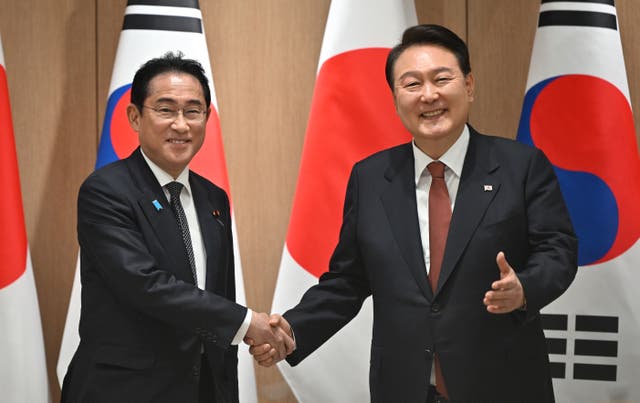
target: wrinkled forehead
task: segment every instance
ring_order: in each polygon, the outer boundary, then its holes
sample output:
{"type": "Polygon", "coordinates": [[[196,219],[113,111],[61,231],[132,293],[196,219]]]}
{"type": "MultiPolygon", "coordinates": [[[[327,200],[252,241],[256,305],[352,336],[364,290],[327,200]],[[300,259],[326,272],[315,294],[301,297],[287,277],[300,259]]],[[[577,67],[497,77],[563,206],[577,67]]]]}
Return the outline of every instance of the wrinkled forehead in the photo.
{"type": "Polygon", "coordinates": [[[185,102],[195,102],[204,103],[204,92],[201,84],[197,78],[187,73],[179,72],[166,72],[157,75],[150,80],[147,91],[146,99],[161,100],[167,101],[180,99],[185,102]]]}
{"type": "Polygon", "coordinates": [[[407,71],[412,70],[428,70],[439,71],[448,70],[457,73],[462,73],[460,64],[455,54],[450,50],[442,46],[430,44],[415,44],[404,49],[399,55],[395,63],[393,71],[394,73],[394,81],[407,71]]]}

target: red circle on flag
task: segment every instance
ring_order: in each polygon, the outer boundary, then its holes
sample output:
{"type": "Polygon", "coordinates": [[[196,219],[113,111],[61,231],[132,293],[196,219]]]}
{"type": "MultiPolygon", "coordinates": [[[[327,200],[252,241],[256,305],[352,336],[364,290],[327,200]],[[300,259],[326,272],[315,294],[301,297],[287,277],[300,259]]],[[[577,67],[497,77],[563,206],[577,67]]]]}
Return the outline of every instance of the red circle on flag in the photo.
{"type": "Polygon", "coordinates": [[[15,281],[26,271],[27,241],[22,202],[14,134],[13,130],[8,88],[6,74],[4,66],[0,65],[0,145],[0,187],[3,193],[3,205],[0,211],[0,259],[2,267],[0,271],[0,290],[15,281]]]}
{"type": "Polygon", "coordinates": [[[347,181],[354,163],[378,151],[409,141],[411,137],[396,113],[391,92],[385,80],[384,68],[389,48],[367,48],[342,53],[329,59],[322,65],[316,81],[298,181],[287,239],[287,247],[294,260],[307,271],[317,277],[327,270],[330,257],[336,245],[342,220],[342,213],[347,181]]]}

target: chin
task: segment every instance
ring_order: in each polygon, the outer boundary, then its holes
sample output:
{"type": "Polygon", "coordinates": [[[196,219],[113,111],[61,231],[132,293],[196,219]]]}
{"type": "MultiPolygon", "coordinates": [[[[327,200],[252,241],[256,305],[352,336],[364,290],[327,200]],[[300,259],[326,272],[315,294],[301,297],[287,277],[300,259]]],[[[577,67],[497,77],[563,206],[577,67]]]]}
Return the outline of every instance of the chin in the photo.
{"type": "Polygon", "coordinates": [[[447,137],[447,132],[443,130],[440,130],[436,131],[432,130],[428,132],[424,132],[424,131],[419,134],[419,138],[421,138],[425,140],[438,140],[447,137]]]}

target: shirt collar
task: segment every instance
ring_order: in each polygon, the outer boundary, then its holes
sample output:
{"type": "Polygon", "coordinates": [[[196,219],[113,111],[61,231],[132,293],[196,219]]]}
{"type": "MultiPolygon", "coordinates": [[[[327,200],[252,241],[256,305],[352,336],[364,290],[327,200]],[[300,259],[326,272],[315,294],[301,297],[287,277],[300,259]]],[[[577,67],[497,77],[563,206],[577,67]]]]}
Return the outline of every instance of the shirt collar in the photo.
{"type": "Polygon", "coordinates": [[[148,157],[141,148],[140,150],[142,155],[150,169],[162,188],[164,189],[164,186],[173,181],[176,181],[182,184],[189,194],[191,194],[191,191],[189,181],[189,170],[188,166],[180,173],[178,177],[174,179],[172,176],[161,168],[150,159],[148,157]]]}
{"type": "MultiPolygon", "coordinates": [[[[468,148],[470,136],[468,126],[465,125],[461,134],[454,144],[443,154],[439,160],[445,164],[449,170],[450,170],[459,178],[461,174],[464,162],[464,159],[468,148]]],[[[417,147],[414,140],[412,142],[412,146],[414,158],[415,181],[416,187],[425,170],[426,166],[434,160],[417,147]]]]}

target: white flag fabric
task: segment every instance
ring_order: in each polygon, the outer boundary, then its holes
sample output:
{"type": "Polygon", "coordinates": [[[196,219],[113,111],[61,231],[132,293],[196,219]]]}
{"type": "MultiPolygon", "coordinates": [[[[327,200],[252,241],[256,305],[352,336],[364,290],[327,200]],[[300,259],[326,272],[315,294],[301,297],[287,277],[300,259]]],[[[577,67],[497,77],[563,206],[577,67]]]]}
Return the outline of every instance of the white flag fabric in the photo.
{"type": "MultiPolygon", "coordinates": [[[[211,114],[207,124],[205,142],[190,164],[190,169],[207,178],[225,190],[230,197],[229,185],[218,114],[216,98],[209,57],[198,0],[129,0],[126,8],[109,89],[109,94],[96,164],[96,169],[116,160],[127,157],[138,145],[137,136],[129,126],[125,109],[130,101],[131,83],[135,73],[141,65],[150,59],[161,56],[169,51],[181,51],[186,58],[194,59],[200,62],[210,83],[211,95],[211,114]]],[[[80,314],[80,281],[78,261],[57,368],[58,378],[61,385],[72,357],[79,343],[78,326],[80,314]]],[[[240,403],[257,403],[257,396],[254,366],[246,345],[240,343],[238,356],[239,362],[238,370],[240,403]]],[[[234,221],[232,223],[235,263],[236,300],[239,304],[246,305],[243,277],[234,221]]]]}
{"type": "Polygon", "coordinates": [[[44,403],[50,401],[42,328],[37,295],[27,239],[11,113],[7,79],[1,37],[0,40],[0,187],[2,191],[3,206],[0,212],[0,292],[0,402],[25,402],[44,403]]]}
{"type": "Polygon", "coordinates": [[[566,293],[544,310],[543,319],[552,368],[557,402],[640,401],[640,342],[640,299],[637,294],[637,285],[640,280],[640,202],[640,164],[618,23],[614,0],[553,1],[542,0],[518,136],[518,140],[541,148],[553,164],[579,240],[579,270],[575,280],[566,293]]]}
{"type": "MultiPolygon", "coordinates": [[[[327,270],[330,256],[337,243],[348,176],[354,163],[375,152],[408,141],[410,136],[396,115],[390,90],[385,80],[384,67],[389,48],[400,42],[404,29],[417,23],[414,0],[333,0],[330,7],[323,40],[314,92],[292,212],[271,311],[281,313],[297,304],[304,292],[318,281],[318,277],[327,270]]],[[[372,314],[370,297],[356,318],[295,368],[285,363],[278,364],[280,369],[300,402],[363,402],[370,401],[368,383],[372,314]]]]}

